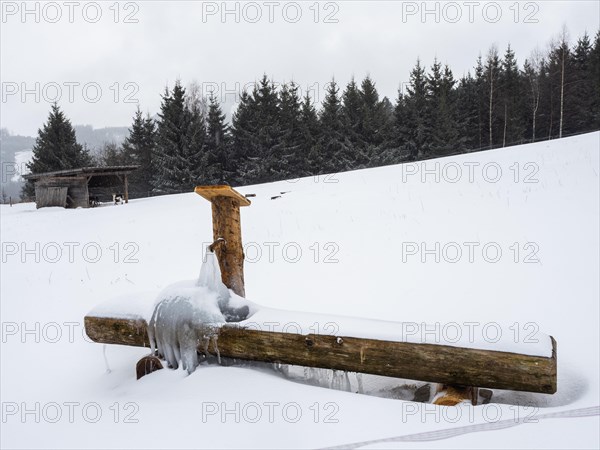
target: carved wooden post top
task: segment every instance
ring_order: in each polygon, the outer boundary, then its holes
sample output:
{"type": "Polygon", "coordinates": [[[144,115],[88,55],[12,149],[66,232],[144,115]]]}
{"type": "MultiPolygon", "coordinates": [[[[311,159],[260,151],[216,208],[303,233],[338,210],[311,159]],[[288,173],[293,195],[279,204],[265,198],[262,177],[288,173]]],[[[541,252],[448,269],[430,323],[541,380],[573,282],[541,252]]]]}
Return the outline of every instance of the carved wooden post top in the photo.
{"type": "Polygon", "coordinates": [[[247,198],[229,186],[227,185],[212,185],[208,186],[197,186],[195,189],[195,193],[196,193],[212,203],[215,198],[220,197],[228,197],[237,200],[239,206],[249,206],[251,203],[247,198]]]}

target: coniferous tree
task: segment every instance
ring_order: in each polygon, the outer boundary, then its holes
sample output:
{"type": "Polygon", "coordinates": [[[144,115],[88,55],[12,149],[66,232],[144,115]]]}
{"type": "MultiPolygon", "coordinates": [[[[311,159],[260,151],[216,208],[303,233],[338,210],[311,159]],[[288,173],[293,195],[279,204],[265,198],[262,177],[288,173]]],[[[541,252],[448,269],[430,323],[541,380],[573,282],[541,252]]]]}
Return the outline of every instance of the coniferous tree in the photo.
{"type": "Polygon", "coordinates": [[[522,142],[524,131],[523,123],[524,109],[522,100],[524,96],[522,94],[524,80],[521,78],[514,52],[509,45],[502,61],[502,69],[499,78],[499,88],[500,110],[502,117],[502,145],[503,147],[509,144],[513,145],[522,142]]]}
{"type": "Polygon", "coordinates": [[[376,148],[384,143],[387,124],[387,118],[385,114],[384,107],[380,100],[375,84],[368,75],[362,82],[360,91],[361,105],[360,131],[362,140],[366,145],[366,149],[356,149],[355,154],[356,168],[363,167],[369,165],[369,161],[376,155],[376,148]]]}
{"type": "Polygon", "coordinates": [[[154,173],[153,160],[153,155],[156,151],[156,127],[154,121],[148,114],[144,117],[139,107],[138,107],[134,116],[133,122],[128,136],[123,143],[122,147],[123,155],[123,162],[126,164],[134,164],[139,165],[139,169],[130,175],[130,195],[133,197],[139,197],[148,196],[152,188],[152,178],[154,173]]]}
{"type": "Polygon", "coordinates": [[[452,72],[447,66],[442,70],[441,64],[435,60],[431,70],[431,74],[426,77],[427,101],[427,116],[426,114],[427,127],[430,131],[429,136],[428,148],[431,156],[437,156],[449,154],[452,151],[456,151],[456,146],[458,142],[454,112],[454,94],[452,91],[455,83],[452,72]]]}
{"type": "Polygon", "coordinates": [[[94,160],[94,164],[105,167],[112,166],[119,166],[131,164],[127,156],[124,152],[122,146],[120,146],[114,142],[105,142],[100,150],[99,154],[95,156],[94,160]]]}
{"type": "Polygon", "coordinates": [[[235,183],[239,185],[248,184],[252,183],[252,178],[248,172],[251,168],[252,159],[256,153],[255,137],[257,126],[255,116],[255,110],[253,98],[245,89],[241,94],[239,103],[235,112],[232,117],[232,125],[231,129],[232,141],[231,155],[232,163],[235,163],[235,171],[234,175],[235,183]]]}
{"type": "Polygon", "coordinates": [[[413,159],[420,159],[429,153],[429,146],[430,132],[427,109],[427,80],[424,69],[421,65],[419,59],[410,74],[410,80],[405,99],[406,125],[402,138],[404,141],[407,149],[413,159]]]}
{"type": "Polygon", "coordinates": [[[488,124],[487,135],[489,148],[493,148],[498,138],[499,125],[498,102],[498,86],[500,74],[500,62],[496,47],[492,46],[489,51],[484,69],[485,89],[487,100],[487,116],[488,124]]]}
{"type": "Polygon", "coordinates": [[[301,136],[300,154],[305,162],[297,173],[297,177],[320,173],[322,162],[321,154],[318,142],[320,132],[318,115],[314,105],[308,93],[307,93],[303,100],[301,107],[299,121],[301,136]]]}
{"type": "MultiPolygon", "coordinates": [[[[35,144],[32,149],[33,156],[27,167],[31,173],[41,173],[79,168],[89,166],[92,160],[88,151],[77,142],[74,127],[55,102],[51,108],[47,121],[39,131],[35,144]]],[[[23,196],[32,198],[35,194],[34,183],[28,180],[23,189],[23,196]]]]}
{"type": "Polygon", "coordinates": [[[478,144],[477,149],[482,149],[490,141],[487,137],[489,130],[486,119],[489,109],[487,106],[489,97],[486,93],[485,71],[481,54],[478,57],[475,69],[475,85],[477,96],[477,136],[478,144]]]}
{"type": "Polygon", "coordinates": [[[354,148],[362,147],[364,144],[361,133],[361,112],[362,102],[360,90],[353,76],[342,94],[342,112],[345,131],[354,148]]]}
{"type": "Polygon", "coordinates": [[[403,94],[401,89],[399,89],[396,104],[393,106],[386,96],[382,101],[382,105],[386,121],[384,133],[384,140],[377,150],[377,154],[373,156],[370,165],[374,167],[399,163],[405,161],[408,156],[405,151],[403,138],[406,132],[405,128],[407,124],[405,116],[405,110],[403,94]]]}
{"type": "MultiPolygon", "coordinates": [[[[380,143],[378,147],[377,153],[386,152],[389,148],[393,146],[391,141],[394,139],[395,113],[395,108],[394,106],[387,96],[384,96],[380,103],[382,118],[382,127],[379,132],[380,143]]],[[[372,161],[370,165],[374,165],[372,161]]]]}
{"type": "Polygon", "coordinates": [[[578,40],[573,53],[573,58],[571,84],[570,92],[572,100],[570,103],[572,107],[569,123],[569,132],[585,131],[589,131],[593,129],[594,115],[593,106],[595,81],[597,85],[600,81],[592,79],[592,73],[590,69],[592,52],[592,47],[587,32],[578,40]]]}
{"type": "Polygon", "coordinates": [[[600,29],[596,34],[593,47],[590,53],[590,58],[589,69],[590,75],[589,75],[591,86],[592,98],[590,108],[591,106],[593,120],[592,123],[592,129],[596,130],[600,128],[600,29]]]}
{"type": "Polygon", "coordinates": [[[468,73],[466,76],[462,77],[459,83],[456,94],[456,116],[458,141],[457,144],[458,149],[467,151],[479,148],[481,144],[480,139],[480,112],[477,81],[468,73]]]}
{"type": "Polygon", "coordinates": [[[280,111],[278,94],[274,85],[264,74],[262,79],[255,87],[252,94],[252,104],[255,111],[255,132],[253,138],[254,143],[253,148],[254,154],[249,156],[247,174],[250,183],[263,183],[272,180],[272,176],[277,173],[280,166],[279,159],[283,156],[277,145],[281,137],[279,118],[280,111]]]}
{"type": "Polygon", "coordinates": [[[282,86],[279,96],[279,116],[278,114],[280,136],[278,142],[274,147],[271,180],[278,180],[297,177],[297,173],[305,172],[307,160],[301,149],[302,132],[300,126],[300,113],[301,103],[298,93],[298,86],[292,82],[282,86]]]}
{"type": "Polygon", "coordinates": [[[341,101],[339,97],[339,88],[333,79],[327,88],[319,119],[321,131],[319,143],[319,147],[321,151],[321,156],[320,173],[330,173],[349,170],[352,168],[352,161],[348,156],[351,152],[351,143],[345,132],[341,101]]]}
{"type": "Polygon", "coordinates": [[[389,147],[394,147],[397,149],[405,149],[406,145],[405,136],[407,136],[409,126],[407,116],[406,100],[401,88],[398,91],[398,96],[394,110],[393,134],[390,140],[389,147]]]}
{"type": "Polygon", "coordinates": [[[222,111],[220,106],[215,97],[211,94],[209,98],[209,102],[206,129],[207,129],[203,165],[206,169],[203,178],[205,184],[228,184],[232,182],[235,168],[231,166],[229,147],[230,149],[230,137],[228,127],[225,122],[225,116],[222,111]]]}
{"type": "Polygon", "coordinates": [[[204,140],[206,135],[204,119],[199,108],[193,106],[191,110],[186,106],[185,90],[177,80],[172,92],[166,90],[162,101],[157,130],[157,146],[154,158],[156,165],[155,177],[153,179],[154,191],[161,193],[185,192],[191,190],[195,185],[200,184],[203,177],[204,169],[202,165],[204,140]]]}

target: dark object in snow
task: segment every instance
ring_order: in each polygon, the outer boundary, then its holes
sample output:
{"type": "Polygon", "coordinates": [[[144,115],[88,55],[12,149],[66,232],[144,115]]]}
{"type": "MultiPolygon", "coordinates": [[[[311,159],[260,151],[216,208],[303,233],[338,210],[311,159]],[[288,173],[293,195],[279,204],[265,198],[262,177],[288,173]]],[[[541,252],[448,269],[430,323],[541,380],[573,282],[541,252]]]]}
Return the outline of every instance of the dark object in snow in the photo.
{"type": "Polygon", "coordinates": [[[113,193],[113,201],[115,205],[118,205],[123,204],[124,200],[124,195],[120,193],[118,194],[113,193]]]}
{"type": "Polygon", "coordinates": [[[248,198],[256,197],[256,194],[245,194],[245,197],[248,198]]]}
{"type": "Polygon", "coordinates": [[[149,355],[144,357],[139,360],[136,366],[136,372],[138,380],[144,376],[158,370],[163,369],[163,366],[160,359],[157,356],[149,355]]]}
{"type": "Polygon", "coordinates": [[[273,196],[272,195],[271,200],[277,199],[282,197],[279,195],[277,196],[273,196]]]}
{"type": "Polygon", "coordinates": [[[420,387],[414,392],[414,397],[412,401],[416,402],[427,403],[429,402],[431,395],[431,385],[429,384],[425,384],[420,387]]]}
{"type": "Polygon", "coordinates": [[[225,318],[226,322],[240,322],[248,318],[250,312],[248,304],[239,308],[235,308],[231,307],[228,303],[220,302],[219,305],[221,312],[225,318]]]}
{"type": "Polygon", "coordinates": [[[90,207],[95,207],[100,205],[100,199],[98,195],[90,195],[89,198],[89,203],[90,207]]]}
{"type": "Polygon", "coordinates": [[[489,389],[485,389],[481,388],[483,389],[479,389],[479,396],[482,400],[481,399],[481,404],[486,404],[490,403],[493,393],[493,391],[489,389]]]}

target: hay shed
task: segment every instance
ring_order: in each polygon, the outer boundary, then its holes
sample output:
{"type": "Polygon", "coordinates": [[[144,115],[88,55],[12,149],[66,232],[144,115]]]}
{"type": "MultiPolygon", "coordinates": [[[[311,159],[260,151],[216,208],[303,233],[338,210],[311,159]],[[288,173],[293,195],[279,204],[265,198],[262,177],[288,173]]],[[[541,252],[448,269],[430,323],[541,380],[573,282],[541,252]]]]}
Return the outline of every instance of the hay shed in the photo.
{"type": "Polygon", "coordinates": [[[122,196],[126,204],[128,200],[128,175],[138,169],[138,165],[126,165],[122,166],[88,167],[49,172],[23,175],[23,179],[35,182],[35,196],[37,208],[56,206],[68,208],[86,208],[102,202],[112,201],[114,194],[122,196]]]}

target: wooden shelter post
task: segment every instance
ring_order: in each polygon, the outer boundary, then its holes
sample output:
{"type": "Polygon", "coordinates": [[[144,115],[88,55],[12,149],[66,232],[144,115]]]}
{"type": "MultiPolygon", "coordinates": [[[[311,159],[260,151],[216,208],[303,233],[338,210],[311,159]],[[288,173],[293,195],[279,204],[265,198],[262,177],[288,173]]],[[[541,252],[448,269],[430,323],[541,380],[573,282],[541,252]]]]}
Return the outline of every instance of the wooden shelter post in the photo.
{"type": "Polygon", "coordinates": [[[245,297],[244,276],[243,268],[244,256],[241,234],[240,207],[248,206],[252,203],[241,194],[227,185],[199,186],[195,188],[195,192],[212,203],[213,241],[219,241],[219,245],[213,245],[212,249],[215,251],[220,267],[223,283],[241,297],[245,297]]]}
{"type": "Polygon", "coordinates": [[[125,172],[124,179],[124,199],[126,204],[127,204],[129,199],[128,190],[128,176],[125,172]]]}

